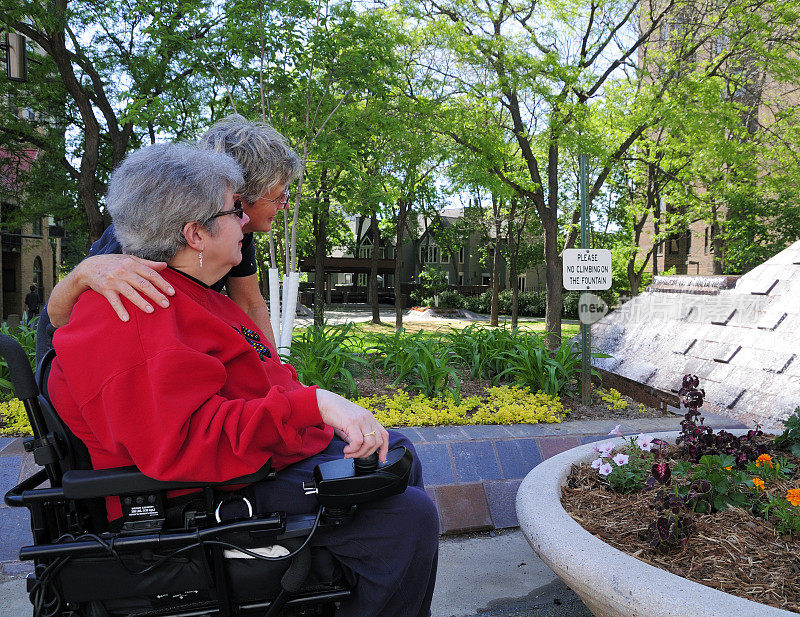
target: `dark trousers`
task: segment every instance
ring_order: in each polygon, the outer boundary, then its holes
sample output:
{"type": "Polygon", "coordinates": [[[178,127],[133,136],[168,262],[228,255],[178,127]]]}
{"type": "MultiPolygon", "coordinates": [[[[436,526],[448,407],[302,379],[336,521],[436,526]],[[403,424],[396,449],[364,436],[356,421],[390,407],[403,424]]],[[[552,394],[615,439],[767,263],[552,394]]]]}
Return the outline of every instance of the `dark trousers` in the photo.
{"type": "MultiPolygon", "coordinates": [[[[439,529],[438,516],[435,506],[424,490],[421,466],[410,442],[400,432],[390,431],[390,447],[402,445],[414,452],[415,460],[407,490],[402,494],[359,506],[352,521],[342,527],[317,531],[311,543],[328,549],[341,564],[350,580],[356,582],[352,598],[343,602],[337,615],[351,617],[428,617],[436,577],[439,529]]],[[[317,508],[315,497],[303,495],[302,482],[313,478],[313,469],[318,463],[342,458],[345,441],[335,438],[323,452],[280,471],[276,481],[253,484],[245,490],[256,511],[267,512],[278,510],[293,514],[312,512],[317,508]]]]}

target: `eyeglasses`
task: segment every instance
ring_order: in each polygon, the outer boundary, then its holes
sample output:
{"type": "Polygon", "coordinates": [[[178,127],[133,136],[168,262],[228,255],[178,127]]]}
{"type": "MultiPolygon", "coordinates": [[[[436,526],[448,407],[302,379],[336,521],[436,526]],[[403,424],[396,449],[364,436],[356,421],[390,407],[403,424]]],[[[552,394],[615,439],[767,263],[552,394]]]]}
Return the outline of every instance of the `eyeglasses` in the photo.
{"type": "Polygon", "coordinates": [[[287,187],[284,192],[280,197],[273,199],[269,200],[278,205],[278,209],[283,209],[287,208],[289,204],[290,198],[289,188],[287,187]]]}
{"type": "Polygon", "coordinates": [[[234,201],[234,209],[219,212],[211,216],[208,220],[208,222],[218,217],[225,216],[225,215],[234,214],[237,218],[242,219],[244,214],[243,206],[241,200],[238,199],[234,201]]]}

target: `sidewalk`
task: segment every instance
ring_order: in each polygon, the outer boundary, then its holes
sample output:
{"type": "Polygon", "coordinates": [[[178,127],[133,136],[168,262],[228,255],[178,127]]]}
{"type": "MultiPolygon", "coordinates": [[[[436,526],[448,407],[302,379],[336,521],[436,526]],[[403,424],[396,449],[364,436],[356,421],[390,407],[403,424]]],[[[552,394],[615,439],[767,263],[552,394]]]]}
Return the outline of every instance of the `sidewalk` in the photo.
{"type": "MultiPolygon", "coordinates": [[[[576,421],[551,424],[497,426],[421,427],[401,429],[414,443],[424,468],[426,488],[439,509],[442,538],[439,573],[432,617],[460,617],[470,615],[513,617],[592,617],[588,611],[571,591],[539,560],[517,528],[515,498],[518,487],[528,471],[543,460],[575,446],[605,439],[618,422],[625,434],[678,430],[682,415],[652,419],[576,421]]],[[[32,567],[16,560],[19,547],[31,542],[27,510],[7,508],[3,503],[0,507],[0,617],[30,614],[30,607],[24,592],[24,576],[32,567]]],[[[29,476],[35,468],[29,454],[24,453],[20,439],[0,438],[0,493],[4,493],[22,478],[29,476]]],[[[728,418],[705,413],[706,424],[715,428],[743,428],[728,418]]]]}

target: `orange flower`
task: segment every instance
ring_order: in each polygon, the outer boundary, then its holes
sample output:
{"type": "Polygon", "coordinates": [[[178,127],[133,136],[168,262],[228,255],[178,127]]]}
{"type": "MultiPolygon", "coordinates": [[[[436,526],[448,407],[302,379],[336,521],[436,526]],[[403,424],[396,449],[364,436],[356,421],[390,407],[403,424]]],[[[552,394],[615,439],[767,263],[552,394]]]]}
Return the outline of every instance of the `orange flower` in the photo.
{"type": "Polygon", "coordinates": [[[730,471],[732,468],[732,466],[728,466],[723,469],[730,471]]]}
{"type": "Polygon", "coordinates": [[[765,486],[765,484],[763,480],[759,478],[753,478],[752,481],[754,486],[759,490],[763,490],[765,486]]]}
{"type": "Polygon", "coordinates": [[[757,468],[763,465],[768,465],[769,467],[773,467],[771,455],[767,454],[761,454],[757,459],[755,463],[757,468]]]}
{"type": "Polygon", "coordinates": [[[791,504],[795,506],[800,506],[800,489],[790,489],[786,496],[787,501],[791,504]]]}

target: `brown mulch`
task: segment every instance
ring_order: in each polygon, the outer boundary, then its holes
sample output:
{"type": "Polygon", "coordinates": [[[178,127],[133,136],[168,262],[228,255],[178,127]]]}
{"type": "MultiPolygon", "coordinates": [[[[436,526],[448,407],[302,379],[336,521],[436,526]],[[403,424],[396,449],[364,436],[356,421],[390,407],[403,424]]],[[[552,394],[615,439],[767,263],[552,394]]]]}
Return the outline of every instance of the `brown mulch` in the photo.
{"type": "MultiPolygon", "coordinates": [[[[579,398],[563,396],[561,400],[564,408],[568,411],[563,420],[620,419],[629,419],[665,417],[673,416],[668,412],[663,412],[657,408],[645,407],[644,411],[640,410],[638,402],[626,396],[622,397],[627,404],[624,409],[612,410],[603,402],[595,390],[592,405],[586,406],[581,403],[579,398]]],[[[376,372],[374,379],[368,373],[354,379],[361,397],[366,397],[387,395],[392,396],[395,391],[392,378],[376,372]]],[[[461,397],[475,396],[485,402],[487,398],[486,389],[492,386],[491,380],[472,380],[461,374],[461,397]]]]}
{"type": "MultiPolygon", "coordinates": [[[[750,512],[736,507],[716,514],[695,514],[696,529],[682,549],[665,555],[651,548],[648,527],[657,516],[653,507],[654,491],[622,495],[610,490],[596,471],[587,463],[580,466],[574,466],[566,484],[562,489],[562,503],[569,514],[588,531],[610,545],[645,562],[696,582],[757,602],[800,613],[800,538],[778,534],[771,523],[755,516],[750,512]]],[[[781,484],[779,495],[784,495],[789,486],[797,487],[800,480],[800,465],[792,479],[781,484]]],[[[668,452],[677,452],[671,447],[668,452]]]]}

